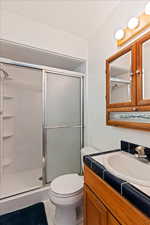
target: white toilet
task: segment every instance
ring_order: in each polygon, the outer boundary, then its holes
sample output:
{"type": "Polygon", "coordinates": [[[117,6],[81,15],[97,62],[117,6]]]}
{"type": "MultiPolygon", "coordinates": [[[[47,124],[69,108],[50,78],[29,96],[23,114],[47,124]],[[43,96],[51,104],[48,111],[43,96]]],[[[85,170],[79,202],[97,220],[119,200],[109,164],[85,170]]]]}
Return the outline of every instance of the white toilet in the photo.
{"type": "MultiPolygon", "coordinates": [[[[81,176],[77,174],[67,174],[58,177],[54,179],[51,183],[50,188],[50,199],[55,206],[56,206],[55,219],[55,225],[82,225],[83,219],[83,215],[82,211],[83,203],[82,205],[83,199],[83,182],[84,184],[83,176],[81,176]]],[[[96,149],[90,147],[86,147],[81,150],[81,154],[82,170],[83,168],[83,156],[85,155],[92,154],[98,152],[96,149]]]]}

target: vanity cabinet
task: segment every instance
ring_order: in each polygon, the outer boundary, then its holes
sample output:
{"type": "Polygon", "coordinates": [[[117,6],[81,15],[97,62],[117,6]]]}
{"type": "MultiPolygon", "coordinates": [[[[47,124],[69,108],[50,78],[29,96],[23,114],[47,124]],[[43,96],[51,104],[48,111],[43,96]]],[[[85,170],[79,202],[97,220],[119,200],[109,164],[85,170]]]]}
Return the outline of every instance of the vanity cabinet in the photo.
{"type": "Polygon", "coordinates": [[[119,126],[124,127],[137,129],[150,130],[150,69],[150,65],[149,61],[150,53],[150,32],[149,32],[131,45],[120,51],[106,60],[106,108],[107,106],[106,115],[107,125],[119,126]]]}
{"type": "Polygon", "coordinates": [[[85,210],[85,224],[83,225],[108,225],[107,220],[107,210],[99,199],[86,187],[85,186],[84,192],[85,210]]]}
{"type": "Polygon", "coordinates": [[[90,189],[87,188],[89,187],[85,187],[84,190],[84,200],[85,204],[84,209],[85,211],[84,216],[85,218],[84,225],[120,225],[117,221],[111,214],[103,204],[90,189]]]}
{"type": "Polygon", "coordinates": [[[110,214],[112,213],[108,213],[108,225],[120,225],[120,223],[118,223],[118,221],[110,214]]]}
{"type": "Polygon", "coordinates": [[[85,166],[84,173],[84,225],[150,225],[150,219],[142,213],[123,197],[109,185],[92,171],[92,170],[85,166]]]}

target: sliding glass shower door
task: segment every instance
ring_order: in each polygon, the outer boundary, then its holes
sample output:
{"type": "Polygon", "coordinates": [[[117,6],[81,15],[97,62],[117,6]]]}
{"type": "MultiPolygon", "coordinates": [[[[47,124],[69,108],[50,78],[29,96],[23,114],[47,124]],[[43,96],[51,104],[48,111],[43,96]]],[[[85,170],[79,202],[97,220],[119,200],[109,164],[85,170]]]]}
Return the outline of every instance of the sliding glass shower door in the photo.
{"type": "Polygon", "coordinates": [[[34,189],[42,186],[42,181],[38,178],[42,177],[42,104],[42,70],[19,66],[6,64],[0,64],[1,73],[0,88],[1,86],[0,101],[1,105],[0,110],[0,130],[1,128],[0,137],[0,197],[2,198],[6,197],[34,189]]]}
{"type": "Polygon", "coordinates": [[[45,114],[46,120],[45,124],[46,136],[46,178],[47,182],[49,182],[56,177],[63,174],[70,173],[80,173],[80,153],[82,138],[82,78],[51,73],[47,73],[46,76],[47,81],[46,90],[46,110],[45,114]]]}

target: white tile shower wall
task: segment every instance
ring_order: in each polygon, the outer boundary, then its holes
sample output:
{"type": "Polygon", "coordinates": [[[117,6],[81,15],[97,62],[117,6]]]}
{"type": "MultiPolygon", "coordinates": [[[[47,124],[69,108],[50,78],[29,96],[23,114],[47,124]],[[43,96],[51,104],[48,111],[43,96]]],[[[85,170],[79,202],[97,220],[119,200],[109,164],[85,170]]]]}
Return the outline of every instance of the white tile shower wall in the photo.
{"type": "Polygon", "coordinates": [[[108,127],[106,126],[105,111],[105,96],[106,90],[105,86],[106,82],[105,75],[105,59],[115,53],[118,49],[115,42],[114,35],[115,31],[120,27],[124,27],[127,23],[130,18],[137,15],[143,11],[147,1],[122,1],[113,11],[112,13],[106,21],[104,21],[104,25],[93,35],[89,41],[89,45],[88,52],[89,56],[88,61],[89,68],[88,91],[88,141],[87,139],[88,144],[104,150],[108,150],[112,148],[118,148],[119,146],[120,139],[124,139],[130,142],[138,143],[150,147],[149,132],[147,132],[122,128],[108,127]]]}
{"type": "Polygon", "coordinates": [[[12,161],[8,168],[5,168],[4,175],[12,174],[13,171],[22,172],[33,169],[42,168],[42,106],[42,92],[41,94],[42,83],[41,76],[42,72],[37,70],[29,69],[25,68],[21,68],[11,65],[5,65],[6,71],[12,76],[12,80],[8,80],[4,85],[4,95],[12,96],[14,97],[8,101],[12,103],[10,108],[7,104],[4,110],[5,115],[6,114],[14,116],[8,120],[4,127],[4,132],[7,134],[12,131],[13,136],[4,140],[4,146],[3,150],[5,154],[5,159],[9,158],[13,160],[12,161]],[[8,131],[8,122],[13,121],[15,127],[8,131]]]}

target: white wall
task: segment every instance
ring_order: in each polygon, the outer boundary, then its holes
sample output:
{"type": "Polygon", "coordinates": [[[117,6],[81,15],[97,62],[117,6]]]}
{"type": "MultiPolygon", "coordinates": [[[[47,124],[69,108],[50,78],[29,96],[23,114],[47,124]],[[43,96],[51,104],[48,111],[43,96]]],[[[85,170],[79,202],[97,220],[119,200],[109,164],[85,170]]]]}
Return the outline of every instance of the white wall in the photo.
{"type": "Polygon", "coordinates": [[[120,5],[115,8],[110,16],[104,24],[91,38],[89,41],[89,47],[88,51],[89,57],[88,62],[89,66],[88,93],[88,137],[86,141],[87,144],[94,146],[103,150],[107,150],[119,147],[120,141],[122,139],[136,143],[145,145],[150,147],[150,133],[136,130],[106,126],[105,111],[105,96],[106,90],[105,85],[106,81],[105,76],[105,59],[112,55],[118,50],[114,38],[114,34],[117,29],[125,26],[130,18],[137,15],[142,12],[147,1],[141,1],[123,1],[120,5]]]}
{"type": "Polygon", "coordinates": [[[85,41],[85,40],[68,33],[61,31],[53,29],[49,26],[45,24],[42,24],[36,21],[30,20],[29,18],[15,14],[0,7],[0,38],[31,46],[47,50],[61,54],[83,59],[87,59],[87,41],[85,41]]]}

